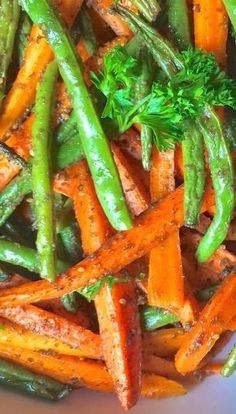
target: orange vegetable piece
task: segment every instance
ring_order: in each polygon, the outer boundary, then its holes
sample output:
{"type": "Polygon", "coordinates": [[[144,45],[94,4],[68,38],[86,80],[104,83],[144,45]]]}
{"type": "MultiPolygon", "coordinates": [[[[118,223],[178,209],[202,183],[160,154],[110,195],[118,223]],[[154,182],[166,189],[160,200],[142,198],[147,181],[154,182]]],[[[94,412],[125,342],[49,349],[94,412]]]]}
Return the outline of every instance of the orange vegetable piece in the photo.
{"type": "Polygon", "coordinates": [[[225,279],[211,300],[207,304],[201,313],[198,321],[191,331],[187,334],[185,339],[176,356],[176,365],[178,372],[185,373],[194,371],[205,356],[212,348],[221,335],[226,329],[227,325],[236,314],[236,274],[232,274],[225,279]]]}
{"type": "MultiPolygon", "coordinates": [[[[148,301],[151,306],[162,307],[168,309],[181,309],[184,301],[184,278],[182,266],[181,251],[180,247],[179,230],[177,229],[171,235],[161,242],[150,253],[148,285],[148,301]]],[[[159,152],[155,147],[153,150],[151,176],[151,193],[152,201],[157,201],[173,191],[175,187],[174,172],[174,151],[159,152]]]]}

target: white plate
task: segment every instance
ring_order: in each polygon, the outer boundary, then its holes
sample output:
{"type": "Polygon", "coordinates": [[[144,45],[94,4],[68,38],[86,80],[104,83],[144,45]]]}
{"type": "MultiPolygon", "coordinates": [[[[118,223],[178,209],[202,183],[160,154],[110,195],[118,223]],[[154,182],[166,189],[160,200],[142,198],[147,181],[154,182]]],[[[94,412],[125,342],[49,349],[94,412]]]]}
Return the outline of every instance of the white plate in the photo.
{"type": "MultiPolygon", "coordinates": [[[[207,378],[202,383],[195,386],[186,396],[175,398],[159,400],[146,400],[142,399],[132,411],[132,414],[236,414],[236,375],[228,379],[223,378],[216,376],[207,378]]],[[[103,394],[86,390],[82,390],[72,393],[69,398],[55,403],[47,403],[36,400],[17,394],[0,389],[0,414],[124,414],[115,396],[108,394],[103,394]]],[[[232,340],[228,348],[232,347],[234,341],[232,340]]]]}

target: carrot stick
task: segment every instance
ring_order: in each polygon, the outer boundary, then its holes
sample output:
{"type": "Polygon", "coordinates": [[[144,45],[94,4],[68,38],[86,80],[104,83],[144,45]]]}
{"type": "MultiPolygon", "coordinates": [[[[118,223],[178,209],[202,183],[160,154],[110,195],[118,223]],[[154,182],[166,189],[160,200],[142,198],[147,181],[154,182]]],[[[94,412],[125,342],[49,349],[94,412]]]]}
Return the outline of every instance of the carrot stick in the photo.
{"type": "MultiPolygon", "coordinates": [[[[0,343],[0,356],[11,360],[28,368],[33,372],[43,374],[76,388],[86,387],[94,390],[112,392],[114,388],[111,378],[108,373],[104,364],[93,361],[85,360],[70,356],[58,355],[53,356],[36,352],[20,349],[16,349],[9,346],[2,346],[0,343]]],[[[143,377],[142,396],[149,398],[158,398],[186,394],[185,388],[176,382],[156,375],[145,374],[143,377]]]]}
{"type": "MultiPolygon", "coordinates": [[[[27,330],[43,337],[51,338],[65,345],[70,348],[70,355],[78,355],[78,352],[86,354],[87,357],[97,359],[101,358],[101,344],[99,336],[86,329],[73,323],[62,317],[32,305],[25,305],[25,306],[14,308],[5,308],[1,309],[0,314],[3,317],[27,330]]],[[[37,345],[37,338],[35,335],[35,341],[37,345]]]]}
{"type": "MultiPolygon", "coordinates": [[[[152,306],[162,307],[168,309],[181,309],[184,302],[184,278],[182,266],[179,232],[178,229],[150,252],[148,287],[148,303],[152,306]]],[[[151,177],[151,193],[152,201],[158,201],[174,190],[175,186],[174,173],[174,151],[169,151],[165,153],[158,152],[156,148],[153,149],[151,177]]]]}
{"type": "Polygon", "coordinates": [[[127,153],[137,160],[141,161],[142,159],[142,150],[140,138],[140,134],[132,128],[128,130],[123,134],[119,137],[118,144],[122,150],[123,151],[127,153]]]}
{"type": "Polygon", "coordinates": [[[184,330],[181,328],[171,328],[167,329],[160,329],[153,332],[144,334],[142,343],[144,352],[147,354],[153,354],[159,357],[172,357],[176,353],[183,343],[184,339],[186,335],[184,330]]]}
{"type": "Polygon", "coordinates": [[[151,374],[151,373],[163,376],[167,378],[172,379],[179,381],[183,381],[183,376],[176,370],[174,362],[160,357],[152,354],[148,354],[144,353],[143,358],[142,364],[143,372],[151,374]]]}
{"type": "Polygon", "coordinates": [[[149,195],[144,186],[142,182],[136,172],[132,167],[127,158],[122,152],[120,148],[114,143],[112,143],[111,147],[116,165],[118,170],[122,185],[126,200],[130,210],[133,215],[137,216],[147,209],[150,201],[149,195]]]}
{"type": "Polygon", "coordinates": [[[190,372],[196,369],[198,365],[209,351],[210,351],[220,336],[226,329],[227,325],[236,313],[236,274],[232,274],[226,278],[213,297],[207,304],[203,310],[197,323],[187,335],[176,356],[176,366],[178,371],[182,373],[190,372]]]}
{"type": "MultiPolygon", "coordinates": [[[[47,42],[45,37],[42,32],[37,26],[33,25],[29,40],[25,50],[23,63],[11,88],[4,101],[0,121],[0,138],[2,139],[8,131],[16,122],[30,107],[34,101],[37,84],[46,66],[53,58],[53,54],[50,47],[47,42]]],[[[54,2],[59,8],[67,24],[71,25],[79,10],[83,0],[63,0],[63,2],[56,0],[54,2]]]]}
{"type": "MultiPolygon", "coordinates": [[[[94,9],[111,28],[115,33],[118,36],[131,36],[132,33],[128,27],[119,16],[115,14],[111,14],[109,10],[113,3],[113,1],[111,0],[92,0],[91,4],[94,9]]],[[[128,0],[123,0],[122,3],[125,6],[130,6],[130,2],[126,1],[128,0]]]]}
{"type": "MultiPolygon", "coordinates": [[[[117,283],[111,287],[104,285],[96,297],[95,302],[103,348],[103,352],[108,369],[116,387],[122,406],[126,409],[131,408],[136,402],[140,392],[141,370],[141,338],[139,326],[138,309],[134,281],[124,283],[117,283]]],[[[94,253],[106,239],[113,232],[105,216],[97,198],[92,179],[86,162],[84,160],[73,167],[74,173],[68,175],[73,177],[70,182],[72,189],[72,197],[74,201],[75,213],[80,227],[81,233],[82,244],[85,255],[94,253]]]]}
{"type": "Polygon", "coordinates": [[[59,339],[32,332],[10,322],[4,319],[0,318],[0,322],[2,327],[2,331],[0,337],[0,343],[16,348],[22,348],[35,351],[47,351],[51,350],[53,352],[81,357],[98,358],[102,356],[99,341],[99,337],[96,341],[96,335],[89,331],[84,330],[82,341],[78,339],[77,345],[72,346],[67,344],[59,339]]]}
{"type": "MultiPolygon", "coordinates": [[[[151,249],[158,245],[160,241],[176,230],[176,227],[182,226],[184,221],[183,206],[183,187],[180,187],[159,203],[150,208],[137,219],[134,226],[131,230],[124,232],[118,232],[103,245],[98,251],[76,265],[69,269],[66,275],[59,276],[56,283],[52,285],[43,280],[28,283],[17,288],[8,289],[1,291],[0,300],[0,307],[9,307],[21,304],[53,299],[95,283],[106,274],[115,274],[129,264],[148,253],[151,249]]],[[[202,211],[214,203],[214,195],[212,189],[208,188],[204,196],[202,211]]]]}
{"type": "Polygon", "coordinates": [[[225,66],[226,58],[226,45],[228,33],[228,17],[222,0],[215,0],[213,3],[212,0],[193,0],[194,22],[195,44],[196,47],[204,50],[207,52],[211,52],[215,54],[216,59],[220,65],[225,66]]]}

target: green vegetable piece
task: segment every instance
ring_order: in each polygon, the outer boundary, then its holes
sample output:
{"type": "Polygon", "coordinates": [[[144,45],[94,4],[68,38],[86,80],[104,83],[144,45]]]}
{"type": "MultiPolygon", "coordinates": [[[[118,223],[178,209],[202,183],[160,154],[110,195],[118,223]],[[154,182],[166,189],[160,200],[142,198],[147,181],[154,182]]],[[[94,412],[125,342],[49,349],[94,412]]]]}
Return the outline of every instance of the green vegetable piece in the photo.
{"type": "Polygon", "coordinates": [[[23,7],[35,23],[41,26],[56,56],[60,71],[69,93],[72,99],[74,110],[77,116],[77,124],[83,149],[92,174],[97,194],[101,204],[111,224],[118,230],[125,230],[132,227],[132,220],[126,204],[118,174],[114,162],[107,140],[84,81],[80,60],[75,48],[63,23],[51,3],[47,0],[22,0],[23,7]]]}
{"type": "Polygon", "coordinates": [[[197,259],[201,262],[207,261],[224,240],[227,234],[228,229],[232,216],[235,205],[235,175],[231,155],[225,139],[219,119],[211,108],[207,108],[204,114],[198,124],[202,132],[204,140],[208,153],[211,173],[216,200],[216,212],[213,220],[210,226],[201,240],[196,253],[197,259]]]}
{"type": "Polygon", "coordinates": [[[60,231],[60,235],[64,248],[67,257],[69,261],[73,264],[77,263],[81,260],[83,256],[81,242],[78,236],[79,235],[79,231],[77,226],[72,224],[70,225],[65,227],[61,230],[60,231]]]}
{"type": "Polygon", "coordinates": [[[77,292],[73,292],[69,294],[63,296],[61,300],[65,309],[69,312],[76,314],[78,311],[80,303],[80,297],[78,293],[77,292]]]}
{"type": "Polygon", "coordinates": [[[51,282],[55,281],[56,277],[56,244],[54,222],[54,211],[53,192],[51,180],[50,154],[51,150],[51,141],[52,135],[50,130],[50,126],[54,101],[54,93],[57,76],[57,63],[55,61],[49,64],[39,84],[36,97],[35,112],[35,120],[32,133],[33,139],[32,145],[33,149],[32,170],[32,183],[35,215],[37,230],[37,235],[36,244],[39,257],[40,267],[40,273],[41,277],[47,279],[51,282]]]}
{"type": "Polygon", "coordinates": [[[141,322],[143,329],[147,331],[151,331],[162,327],[167,325],[172,324],[179,322],[179,320],[176,315],[166,310],[153,307],[143,307],[142,306],[140,315],[141,317],[141,322]]]}
{"type": "Polygon", "coordinates": [[[197,127],[195,121],[186,121],[186,125],[184,137],[182,144],[184,167],[184,182],[185,186],[184,199],[185,226],[194,227],[199,221],[199,217],[205,185],[205,175],[204,152],[203,140],[201,132],[197,127]]]}
{"type": "Polygon", "coordinates": [[[91,56],[95,53],[98,48],[98,43],[91,19],[86,7],[82,7],[78,17],[78,23],[81,35],[82,38],[86,46],[86,48],[90,56],[91,56]]]}
{"type": "Polygon", "coordinates": [[[26,46],[29,38],[32,25],[32,23],[27,14],[22,10],[20,16],[19,24],[17,33],[16,34],[16,51],[18,63],[19,67],[21,65],[23,60],[26,46]]]}
{"type": "Polygon", "coordinates": [[[216,284],[203,289],[197,292],[196,296],[198,300],[202,302],[206,302],[211,299],[211,298],[215,293],[218,288],[219,288],[219,284],[216,284]]]}
{"type": "MultiPolygon", "coordinates": [[[[140,72],[139,78],[137,80],[135,91],[135,100],[138,102],[144,98],[150,93],[151,89],[151,85],[153,77],[153,61],[151,57],[150,52],[146,49],[142,48],[139,52],[137,58],[139,62],[140,72]]],[[[153,131],[149,126],[145,125],[141,125],[141,132],[142,156],[142,165],[145,170],[150,170],[151,164],[151,156],[153,140],[153,131]]],[[[142,112],[142,108],[140,108],[140,112],[142,112]]]]}
{"type": "MultiPolygon", "coordinates": [[[[40,273],[39,257],[38,256],[37,251],[28,247],[20,245],[20,244],[6,240],[0,238],[0,261],[12,264],[17,266],[21,266],[31,271],[31,272],[40,273]]],[[[66,263],[59,260],[57,262],[57,272],[61,274],[63,272],[70,266],[66,263]]]]}
{"type": "Polygon", "coordinates": [[[7,75],[8,68],[10,64],[12,57],[13,50],[16,31],[17,30],[20,12],[20,8],[17,0],[2,0],[0,3],[0,48],[1,52],[0,69],[0,96],[3,96],[5,90],[7,75]]]}
{"type": "Polygon", "coordinates": [[[106,276],[105,276],[96,283],[96,284],[88,286],[83,288],[79,291],[77,292],[79,293],[83,296],[90,302],[95,299],[95,298],[104,284],[106,284],[111,288],[116,283],[126,283],[130,281],[130,277],[128,276],[124,277],[106,276]]]}
{"type": "Polygon", "coordinates": [[[47,400],[58,400],[69,395],[71,389],[67,386],[54,380],[47,377],[35,374],[15,364],[6,361],[0,360],[0,383],[7,386],[24,392],[34,397],[41,398],[47,400]]]}
{"type": "Polygon", "coordinates": [[[192,43],[192,36],[190,26],[190,22],[188,12],[188,6],[186,0],[167,0],[167,7],[168,21],[174,41],[174,42],[179,48],[181,50],[187,49],[192,43]]]}
{"type": "Polygon", "coordinates": [[[155,21],[159,12],[160,12],[160,7],[157,1],[158,0],[131,0],[131,2],[134,6],[138,7],[137,8],[144,17],[150,22],[155,21]]]}
{"type": "Polygon", "coordinates": [[[225,377],[229,377],[233,375],[236,369],[236,344],[235,344],[229,355],[227,360],[221,371],[221,375],[225,377]]]}
{"type": "Polygon", "coordinates": [[[8,184],[0,194],[0,227],[6,221],[16,208],[21,202],[26,195],[30,193],[32,188],[31,175],[30,169],[25,169],[8,184]]]}

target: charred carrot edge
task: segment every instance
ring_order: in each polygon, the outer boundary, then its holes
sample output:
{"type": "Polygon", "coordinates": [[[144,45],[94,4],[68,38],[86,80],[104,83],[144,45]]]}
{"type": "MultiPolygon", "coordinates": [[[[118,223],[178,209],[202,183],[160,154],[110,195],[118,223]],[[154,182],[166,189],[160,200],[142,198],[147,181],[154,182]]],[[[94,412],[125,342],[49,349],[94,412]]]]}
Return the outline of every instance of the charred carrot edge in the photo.
{"type": "MultiPolygon", "coordinates": [[[[182,308],[184,301],[184,278],[182,266],[181,251],[180,247],[179,230],[177,229],[154,249],[150,253],[148,287],[148,301],[150,305],[170,309],[172,308],[177,310],[182,308]]],[[[174,190],[175,186],[174,173],[174,151],[169,151],[165,153],[159,152],[154,147],[152,157],[151,180],[151,193],[152,201],[157,201],[174,190]]]]}
{"type": "Polygon", "coordinates": [[[207,304],[200,315],[199,320],[186,337],[176,356],[176,367],[179,372],[184,373],[194,371],[205,356],[212,348],[220,336],[226,329],[227,325],[236,313],[236,275],[232,274],[226,278],[213,297],[207,304]]]}
{"type": "MultiPolygon", "coordinates": [[[[34,100],[36,92],[36,87],[42,73],[47,65],[53,58],[53,54],[42,32],[35,24],[32,29],[28,43],[26,47],[23,62],[12,87],[4,100],[0,122],[0,139],[3,139],[6,134],[9,130],[17,121],[31,106],[34,100]]],[[[71,25],[82,4],[82,0],[66,0],[62,2],[58,1],[57,3],[60,11],[63,15],[66,22],[71,25]]]]}
{"type": "MultiPolygon", "coordinates": [[[[158,245],[160,241],[175,231],[177,227],[182,226],[184,221],[183,204],[183,194],[185,189],[181,186],[159,203],[158,203],[141,215],[135,222],[133,229],[125,232],[118,232],[112,237],[94,254],[88,257],[70,269],[66,274],[57,278],[57,282],[53,285],[42,280],[34,282],[29,282],[21,287],[4,290],[1,291],[0,302],[0,307],[8,306],[15,306],[19,304],[37,302],[35,301],[54,299],[72,291],[94,283],[104,276],[104,274],[114,274],[118,272],[129,264],[148,253],[153,248],[158,245]]],[[[214,195],[212,189],[208,188],[204,196],[202,211],[205,211],[208,206],[214,204],[214,195]]]]}
{"type": "Polygon", "coordinates": [[[207,52],[211,52],[215,55],[217,60],[220,65],[225,66],[226,58],[226,44],[228,33],[228,17],[222,0],[216,0],[213,2],[210,0],[193,0],[194,26],[195,47],[203,49],[207,52]]]}

